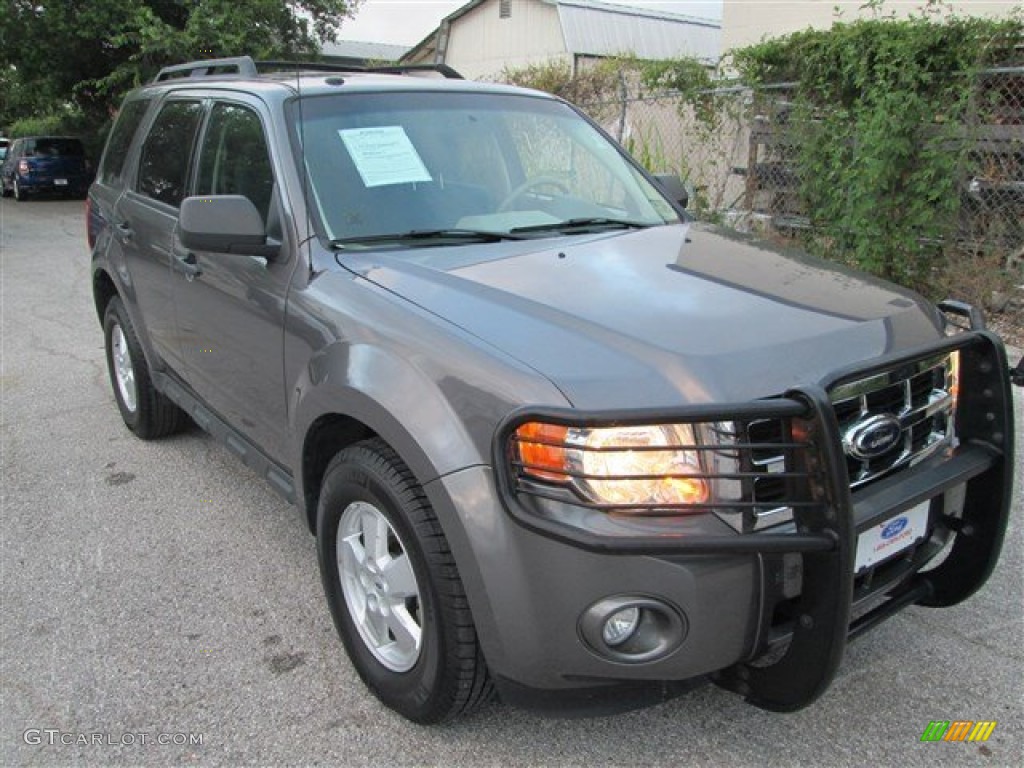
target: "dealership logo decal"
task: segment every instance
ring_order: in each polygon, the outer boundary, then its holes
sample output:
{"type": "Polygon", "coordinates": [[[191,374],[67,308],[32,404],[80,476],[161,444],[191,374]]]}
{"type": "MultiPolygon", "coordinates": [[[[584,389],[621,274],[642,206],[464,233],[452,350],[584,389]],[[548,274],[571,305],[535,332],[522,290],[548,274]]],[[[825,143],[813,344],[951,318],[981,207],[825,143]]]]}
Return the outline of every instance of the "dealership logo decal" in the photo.
{"type": "Polygon", "coordinates": [[[956,742],[984,742],[988,740],[997,725],[997,721],[931,721],[920,738],[921,742],[935,742],[939,741],[956,742]]]}
{"type": "Polygon", "coordinates": [[[889,540],[897,536],[905,530],[909,522],[907,516],[903,516],[893,520],[883,527],[881,534],[882,539],[889,540]]]}

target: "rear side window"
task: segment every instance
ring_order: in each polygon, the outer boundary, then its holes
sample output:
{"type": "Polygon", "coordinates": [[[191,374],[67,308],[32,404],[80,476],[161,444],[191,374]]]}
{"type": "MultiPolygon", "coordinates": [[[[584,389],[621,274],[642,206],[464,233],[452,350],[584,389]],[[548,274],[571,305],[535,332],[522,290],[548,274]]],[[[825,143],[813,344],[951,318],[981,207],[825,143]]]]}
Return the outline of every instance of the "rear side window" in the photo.
{"type": "Polygon", "coordinates": [[[111,133],[103,158],[102,165],[98,174],[100,183],[107,184],[112,184],[121,180],[128,148],[137,129],[150,104],[150,100],[138,100],[129,102],[123,106],[111,133]]]}
{"type": "Polygon", "coordinates": [[[141,194],[170,205],[178,207],[185,194],[190,157],[194,139],[202,114],[202,107],[199,101],[173,101],[162,107],[143,145],[139,167],[138,190],[141,194]]]}

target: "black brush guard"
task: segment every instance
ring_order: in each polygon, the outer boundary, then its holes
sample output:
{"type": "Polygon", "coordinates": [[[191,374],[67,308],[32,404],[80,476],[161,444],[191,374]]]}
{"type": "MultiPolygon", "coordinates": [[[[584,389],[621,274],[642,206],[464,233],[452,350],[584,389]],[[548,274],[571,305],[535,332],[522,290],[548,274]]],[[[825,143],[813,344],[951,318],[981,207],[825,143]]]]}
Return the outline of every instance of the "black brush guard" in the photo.
{"type": "Polygon", "coordinates": [[[715,681],[758,707],[775,711],[793,711],[809,705],[828,688],[842,659],[847,642],[910,605],[949,606],[966,599],[984,584],[998,561],[1007,524],[1012,490],[1013,413],[1005,352],[999,339],[986,331],[974,331],[905,353],[878,359],[874,365],[839,372],[819,386],[798,388],[775,400],[716,406],[700,406],[673,413],[631,410],[616,414],[586,414],[562,408],[515,413],[498,432],[495,464],[508,511],[521,524],[537,532],[594,551],[623,554],[680,555],[779,555],[792,552],[802,556],[802,586],[794,606],[791,636],[785,652],[771,664],[743,662],[715,674],[715,681]],[[583,426],[720,421],[759,418],[788,418],[808,448],[795,454],[796,467],[807,479],[800,503],[793,506],[795,530],[722,536],[606,536],[571,527],[531,512],[531,503],[550,497],[520,483],[510,470],[512,437],[518,426],[532,420],[583,426]],[[827,393],[833,387],[952,350],[960,350],[960,388],[956,430],[959,444],[947,455],[922,462],[851,494],[837,420],[827,393]],[[926,572],[911,571],[880,592],[884,602],[851,622],[857,533],[961,484],[967,484],[963,512],[958,518],[932,514],[929,527],[944,526],[954,535],[950,553],[939,566],[926,572]]]}

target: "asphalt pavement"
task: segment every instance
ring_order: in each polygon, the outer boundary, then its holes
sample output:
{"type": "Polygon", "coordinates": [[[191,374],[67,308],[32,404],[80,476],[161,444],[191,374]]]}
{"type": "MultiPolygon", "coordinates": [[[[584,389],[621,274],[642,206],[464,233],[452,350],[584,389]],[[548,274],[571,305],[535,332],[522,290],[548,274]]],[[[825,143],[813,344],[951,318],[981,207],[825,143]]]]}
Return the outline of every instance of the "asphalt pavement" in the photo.
{"type": "MultiPolygon", "coordinates": [[[[546,719],[496,703],[453,725],[420,728],[385,709],[362,686],[337,639],[320,586],[313,540],[300,516],[262,481],[198,429],[159,442],[140,442],[122,425],[108,384],[100,328],[93,308],[82,202],[4,200],[0,204],[0,325],[2,331],[0,425],[0,765],[264,765],[613,766],[700,765],[912,766],[953,765],[1016,766],[1024,765],[1024,547],[1020,467],[1013,516],[1004,555],[990,582],[968,602],[945,611],[913,607],[851,644],[835,684],[816,704],[790,716],[763,712],[712,685],[660,706],[612,717],[576,720],[546,719]],[[925,728],[934,720],[996,721],[996,727],[985,743],[920,742],[925,728]]],[[[1016,389],[1017,457],[1024,457],[1024,390],[1016,389]]]]}

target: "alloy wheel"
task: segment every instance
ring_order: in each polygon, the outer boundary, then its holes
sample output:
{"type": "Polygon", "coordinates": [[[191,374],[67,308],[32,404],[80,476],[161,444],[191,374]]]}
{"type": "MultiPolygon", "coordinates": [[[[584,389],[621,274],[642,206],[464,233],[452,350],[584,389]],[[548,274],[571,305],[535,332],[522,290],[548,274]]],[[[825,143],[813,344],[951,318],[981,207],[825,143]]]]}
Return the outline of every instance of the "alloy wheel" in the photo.
{"type": "Polygon", "coordinates": [[[421,651],[423,631],[419,586],[407,550],[384,514],[372,504],[362,501],[352,503],[343,511],[337,533],[337,561],[343,594],[350,614],[364,644],[382,665],[393,672],[406,672],[416,664],[421,651]]]}

